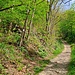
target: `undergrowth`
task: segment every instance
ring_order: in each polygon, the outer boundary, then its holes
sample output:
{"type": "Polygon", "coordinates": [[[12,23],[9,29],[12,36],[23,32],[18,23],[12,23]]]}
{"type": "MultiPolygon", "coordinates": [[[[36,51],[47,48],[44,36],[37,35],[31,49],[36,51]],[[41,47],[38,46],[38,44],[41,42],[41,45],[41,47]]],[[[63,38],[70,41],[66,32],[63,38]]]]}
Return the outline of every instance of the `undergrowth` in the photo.
{"type": "Polygon", "coordinates": [[[70,45],[72,46],[71,56],[71,60],[69,64],[68,70],[68,74],[66,75],[75,75],[75,44],[70,45]]]}
{"type": "Polygon", "coordinates": [[[54,56],[56,56],[61,53],[64,48],[64,47],[61,40],[58,40],[55,45],[55,50],[53,52],[54,56]]]}
{"type": "Polygon", "coordinates": [[[16,51],[16,47],[12,45],[9,45],[4,42],[0,43],[0,72],[2,75],[6,75],[8,74],[4,71],[8,68],[6,68],[6,64],[3,64],[7,62],[7,61],[11,63],[10,64],[14,63],[14,65],[15,63],[18,71],[22,70],[23,66],[24,66],[21,62],[22,58],[23,60],[22,52],[20,50],[19,53],[17,49],[16,51]]]}
{"type": "MultiPolygon", "coordinates": [[[[28,68],[27,64],[30,64],[31,67],[32,64],[31,65],[30,62],[34,62],[37,64],[33,66],[32,66],[33,68],[32,70],[36,73],[33,75],[36,75],[44,69],[47,65],[48,64],[50,63],[50,59],[54,58],[56,56],[60,53],[61,53],[64,47],[63,46],[62,42],[60,40],[56,41],[55,45],[54,46],[52,51],[51,47],[48,46],[50,46],[49,42],[47,43],[48,40],[49,41],[51,40],[47,39],[47,41],[45,41],[43,40],[45,39],[41,39],[43,41],[41,42],[39,38],[38,38],[35,36],[31,36],[29,40],[30,41],[26,41],[24,46],[18,47],[18,45],[14,45],[14,43],[18,44],[16,43],[19,39],[20,38],[16,36],[18,36],[17,34],[14,38],[14,35],[10,36],[12,35],[6,37],[5,36],[6,40],[5,42],[3,37],[3,40],[1,37],[0,39],[1,43],[0,44],[0,60],[1,58],[0,65],[1,74],[5,75],[6,74],[5,71],[6,68],[4,67],[5,65],[1,62],[4,61],[6,62],[7,61],[11,63],[9,64],[14,63],[13,65],[16,65],[16,70],[21,71],[22,71],[23,67],[26,65],[28,68]],[[31,61],[29,62],[24,64],[22,61],[24,59],[28,61],[31,61]],[[48,50],[52,52],[50,52],[46,51],[48,50]],[[44,46],[43,42],[44,43],[46,44],[44,46]],[[46,58],[47,56],[47,60],[46,58]],[[51,56],[48,56],[49,55],[51,56]]],[[[2,35],[0,34],[0,36],[4,36],[2,35]]]]}
{"type": "Polygon", "coordinates": [[[43,60],[36,62],[40,65],[34,67],[34,69],[35,75],[39,75],[37,74],[44,70],[45,67],[50,63],[50,59],[54,58],[55,57],[59,54],[61,53],[64,48],[64,47],[61,40],[58,40],[55,45],[55,51],[54,49],[52,53],[54,54],[49,57],[48,56],[48,60],[43,60]]]}

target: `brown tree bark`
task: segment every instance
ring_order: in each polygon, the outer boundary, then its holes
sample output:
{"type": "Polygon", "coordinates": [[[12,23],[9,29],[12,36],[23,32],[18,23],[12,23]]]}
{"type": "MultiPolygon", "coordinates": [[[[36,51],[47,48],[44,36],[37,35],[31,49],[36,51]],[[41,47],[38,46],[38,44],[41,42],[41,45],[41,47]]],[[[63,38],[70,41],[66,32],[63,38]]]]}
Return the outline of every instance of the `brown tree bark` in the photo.
{"type": "Polygon", "coordinates": [[[22,46],[24,42],[26,33],[26,29],[28,20],[28,16],[30,12],[29,8],[27,11],[27,15],[25,20],[23,29],[21,35],[20,45],[18,46],[22,46]]]}
{"type": "Polygon", "coordinates": [[[35,3],[33,3],[35,7],[34,8],[31,19],[29,23],[29,26],[27,38],[26,40],[28,40],[30,35],[33,22],[33,20],[36,8],[35,9],[36,5],[36,0],[32,1],[35,3]]]}

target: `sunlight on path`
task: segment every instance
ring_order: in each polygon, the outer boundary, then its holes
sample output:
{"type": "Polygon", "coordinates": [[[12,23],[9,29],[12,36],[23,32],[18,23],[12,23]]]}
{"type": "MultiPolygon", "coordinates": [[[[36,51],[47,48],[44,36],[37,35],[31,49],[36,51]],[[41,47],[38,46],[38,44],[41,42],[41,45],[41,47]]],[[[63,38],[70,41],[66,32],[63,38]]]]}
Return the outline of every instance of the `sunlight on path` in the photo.
{"type": "Polygon", "coordinates": [[[66,44],[64,44],[64,48],[63,52],[56,57],[57,58],[52,59],[50,63],[45,69],[45,70],[38,74],[41,75],[66,75],[67,71],[67,67],[70,61],[70,57],[71,51],[70,45],[66,44]]]}

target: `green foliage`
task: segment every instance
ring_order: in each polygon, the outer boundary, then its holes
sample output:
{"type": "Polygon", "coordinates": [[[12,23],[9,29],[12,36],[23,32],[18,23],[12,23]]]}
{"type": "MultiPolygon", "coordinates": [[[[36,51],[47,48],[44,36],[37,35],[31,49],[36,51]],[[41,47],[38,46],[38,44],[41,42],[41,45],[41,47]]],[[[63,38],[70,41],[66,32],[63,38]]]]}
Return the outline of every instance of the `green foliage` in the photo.
{"type": "Polygon", "coordinates": [[[43,70],[45,68],[43,67],[47,67],[45,66],[51,62],[48,60],[42,60],[38,62],[41,66],[35,66],[34,69],[35,74],[37,74],[43,70]]]}
{"type": "MultiPolygon", "coordinates": [[[[34,54],[37,55],[38,55],[43,58],[42,59],[46,57],[49,54],[48,51],[51,51],[55,56],[60,53],[61,53],[63,48],[62,48],[63,46],[60,41],[56,41],[57,33],[55,28],[53,28],[54,30],[53,29],[53,33],[52,35],[48,34],[49,29],[47,32],[46,29],[46,19],[47,11],[49,14],[49,6],[47,2],[47,1],[43,0],[45,1],[39,0],[34,0],[37,2],[35,2],[32,0],[0,0],[0,9],[2,9],[7,8],[12,6],[12,8],[10,8],[6,10],[0,12],[0,43],[1,41],[0,46],[0,54],[2,59],[5,60],[5,59],[12,62],[12,61],[16,62],[17,66],[18,64],[17,70],[20,71],[21,71],[24,65],[21,62],[21,61],[23,57],[28,59],[33,60],[35,59],[35,56],[34,57],[30,57],[30,55],[27,49],[29,49],[29,44],[33,48],[29,50],[33,52],[32,53],[36,52],[38,54],[34,54]],[[28,29],[30,28],[30,32],[28,40],[24,39],[23,40],[24,43],[23,46],[19,47],[18,46],[20,43],[21,37],[23,37],[24,36],[20,36],[23,34],[22,31],[23,29],[27,30],[25,31],[25,35],[24,37],[27,37],[28,33],[28,29]],[[21,29],[21,33],[15,32],[14,32],[16,29],[15,25],[19,26],[18,30],[21,29]],[[30,12],[27,16],[27,11],[30,10],[30,12]],[[15,6],[15,5],[19,5],[20,4],[24,4],[20,6],[15,6]],[[31,22],[32,20],[32,24],[31,26],[29,25],[31,22]],[[27,22],[27,25],[24,23],[27,22]],[[34,8],[35,8],[35,12],[34,12],[34,8]],[[34,14],[34,18],[33,16],[33,12],[34,14]],[[27,21],[24,20],[28,19],[27,20],[27,21]],[[13,7],[14,5],[15,7],[13,7]],[[12,26],[11,24],[12,22],[12,26]],[[16,46],[17,44],[17,48],[16,46]],[[24,47],[25,45],[26,47],[24,47]],[[28,48],[26,48],[27,46],[28,48]],[[24,27],[25,26],[27,27],[24,27]],[[20,57],[22,58],[19,58],[20,57]]],[[[74,31],[75,25],[74,27],[75,23],[75,18],[74,20],[75,16],[75,11],[67,11],[65,12],[66,14],[66,18],[60,22],[60,35],[61,33],[64,39],[66,37],[67,40],[72,41],[72,38],[74,42],[75,33],[75,29],[74,31]],[[71,25],[72,25],[73,29],[71,32],[71,25]],[[72,36],[71,34],[72,31],[72,36]]],[[[45,66],[50,62],[46,60],[42,60],[44,61],[41,61],[38,63],[42,65],[40,66],[36,66],[34,69],[35,72],[38,73],[43,70],[45,66]]],[[[53,13],[52,15],[54,16],[51,20],[53,20],[54,17],[56,17],[57,16],[53,15],[54,13],[55,11],[52,11],[53,13]]],[[[3,68],[1,64],[0,63],[0,68],[3,68]]],[[[50,16],[49,19],[51,18],[50,16]]],[[[53,4],[55,4],[54,2],[53,4]]]]}
{"type": "Polygon", "coordinates": [[[2,49],[6,48],[6,44],[2,42],[1,44],[0,42],[0,49],[2,49]]]}
{"type": "Polygon", "coordinates": [[[37,66],[34,68],[34,72],[36,72],[36,74],[42,71],[44,69],[41,67],[37,66]]]}
{"type": "MultiPolygon", "coordinates": [[[[2,22],[3,20],[5,24],[9,23],[10,22],[14,22],[18,24],[19,23],[21,23],[20,19],[21,21],[22,19],[22,22],[25,17],[25,13],[22,12],[26,12],[25,9],[26,9],[25,6],[21,6],[21,7],[16,8],[18,7],[12,8],[11,8],[8,10],[1,12],[0,13],[1,18],[3,18],[2,22]]],[[[1,2],[2,5],[0,6],[3,10],[3,8],[7,8],[13,5],[17,5],[21,4],[21,1],[17,0],[15,1],[7,0],[5,1],[6,0],[2,1],[1,2]]]]}
{"type": "Polygon", "coordinates": [[[45,51],[43,47],[39,47],[41,48],[38,48],[38,53],[42,58],[43,56],[43,58],[47,56],[47,52],[45,51]]]}
{"type": "Polygon", "coordinates": [[[67,75],[75,75],[75,44],[70,45],[72,46],[71,59],[70,64],[69,62],[68,73],[67,75]]]}
{"type": "Polygon", "coordinates": [[[24,48],[26,47],[21,46],[23,47],[19,47],[22,52],[28,53],[28,51],[24,48]]]}
{"type": "MultiPolygon", "coordinates": [[[[49,64],[50,63],[50,59],[54,58],[56,56],[62,52],[62,50],[64,49],[64,47],[61,40],[59,40],[55,43],[55,50],[52,51],[53,55],[49,57],[49,60],[42,60],[37,62],[38,64],[40,64],[40,66],[36,66],[34,68],[35,75],[36,75],[40,72],[47,66],[47,64],[49,64]]],[[[40,54],[41,56],[47,55],[48,53],[45,52],[45,53],[42,52],[43,51],[43,48],[42,49],[41,48],[39,49],[41,52],[40,54]],[[42,51],[41,50],[42,50],[42,51]]],[[[46,57],[46,56],[45,57],[46,57]]]]}
{"type": "Polygon", "coordinates": [[[0,73],[3,73],[1,75],[3,74],[6,75],[5,72],[4,67],[0,62],[0,73]]]}
{"type": "Polygon", "coordinates": [[[20,36],[18,33],[12,33],[11,35],[7,35],[6,38],[6,40],[4,40],[8,43],[11,42],[12,44],[15,43],[19,44],[20,36]]]}
{"type": "Polygon", "coordinates": [[[64,48],[64,47],[61,40],[58,40],[55,45],[55,50],[53,52],[54,56],[55,56],[61,53],[64,48]]]}
{"type": "Polygon", "coordinates": [[[4,36],[3,35],[3,33],[0,33],[0,37],[4,36]]]}
{"type": "Polygon", "coordinates": [[[61,50],[54,50],[53,53],[55,56],[59,54],[60,52],[61,54],[61,50]]]}
{"type": "Polygon", "coordinates": [[[42,60],[38,62],[41,64],[42,66],[42,64],[46,65],[46,64],[50,63],[50,60],[42,60]]]}
{"type": "Polygon", "coordinates": [[[71,10],[75,10],[75,0],[73,4],[72,2],[71,10]]]}
{"type": "Polygon", "coordinates": [[[26,58],[31,59],[29,60],[34,59],[30,57],[28,50],[24,49],[26,48],[24,47],[23,46],[18,49],[22,50],[20,51],[24,53],[26,58]]]}
{"type": "Polygon", "coordinates": [[[15,62],[16,65],[17,66],[17,69],[18,71],[21,71],[24,66],[23,63],[20,63],[22,59],[23,58],[22,55],[23,53],[16,51],[16,48],[13,46],[12,45],[9,45],[4,43],[0,43],[0,57],[2,58],[0,59],[1,61],[0,61],[0,72],[2,75],[8,75],[5,73],[5,67],[2,66],[5,64],[2,61],[5,61],[6,62],[6,61],[10,61],[12,63],[12,62],[15,62]],[[2,64],[1,63],[2,63],[2,64]],[[3,64],[3,65],[2,64],[3,64]]]}
{"type": "Polygon", "coordinates": [[[24,65],[22,63],[18,62],[18,65],[17,70],[20,71],[23,69],[24,65]]]}
{"type": "Polygon", "coordinates": [[[20,35],[17,33],[15,33],[13,34],[14,38],[14,42],[20,43],[18,42],[20,39],[20,35]]]}
{"type": "Polygon", "coordinates": [[[10,46],[4,43],[0,43],[0,53],[3,57],[2,58],[4,57],[7,58],[8,60],[15,60],[15,56],[14,56],[15,55],[14,48],[13,46],[10,46]],[[3,56],[4,55],[4,56],[3,56]]]}
{"type": "Polygon", "coordinates": [[[67,40],[69,43],[73,42],[74,44],[75,40],[74,41],[75,37],[74,39],[75,35],[75,11],[73,10],[67,10],[67,12],[66,10],[62,16],[63,18],[62,22],[61,20],[59,24],[60,24],[60,33],[63,39],[67,40]],[[63,17],[65,14],[65,18],[63,17]]]}
{"type": "Polygon", "coordinates": [[[0,64],[0,71],[4,69],[4,68],[2,64],[0,64]]]}

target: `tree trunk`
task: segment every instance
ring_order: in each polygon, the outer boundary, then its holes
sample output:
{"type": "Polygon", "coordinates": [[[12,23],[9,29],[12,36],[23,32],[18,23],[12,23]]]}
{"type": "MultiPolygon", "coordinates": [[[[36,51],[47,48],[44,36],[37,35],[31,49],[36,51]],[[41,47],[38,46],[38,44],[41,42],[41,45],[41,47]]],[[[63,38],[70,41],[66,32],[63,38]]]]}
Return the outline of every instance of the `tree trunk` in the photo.
{"type": "Polygon", "coordinates": [[[29,8],[27,11],[27,15],[25,20],[23,29],[21,35],[20,45],[18,46],[22,46],[24,42],[26,33],[26,29],[28,20],[28,16],[30,12],[29,8]]]}
{"type": "MultiPolygon", "coordinates": [[[[31,29],[33,21],[35,10],[35,8],[36,7],[34,7],[34,9],[32,15],[32,19],[30,20],[28,32],[27,39],[28,41],[31,31],[31,29]]],[[[34,0],[34,5],[35,6],[37,5],[36,4],[36,0],[34,0]]]]}

